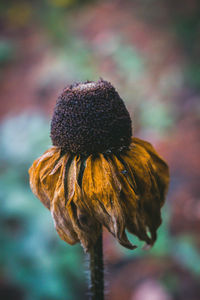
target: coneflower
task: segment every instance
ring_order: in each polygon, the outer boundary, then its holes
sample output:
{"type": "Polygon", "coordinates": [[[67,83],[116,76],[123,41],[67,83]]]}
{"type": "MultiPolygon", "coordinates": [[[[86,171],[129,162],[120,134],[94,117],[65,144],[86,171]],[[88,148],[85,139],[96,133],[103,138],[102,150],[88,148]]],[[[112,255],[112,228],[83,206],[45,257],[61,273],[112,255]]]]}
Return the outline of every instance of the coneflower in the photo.
{"type": "Polygon", "coordinates": [[[51,137],[53,146],[34,162],[29,171],[30,177],[30,184],[33,192],[52,213],[56,229],[61,239],[72,245],[79,241],[86,252],[89,252],[91,261],[92,299],[103,299],[103,272],[102,249],[102,226],[106,227],[122,246],[133,250],[135,245],[131,244],[126,235],[126,229],[149,245],[153,245],[156,239],[156,232],[161,223],[161,208],[164,202],[169,180],[169,174],[167,165],[150,144],[140,139],[132,137],[131,119],[122,99],[111,84],[103,80],[92,82],[79,83],[66,87],[58,99],[55,108],[51,124],[51,137]]]}

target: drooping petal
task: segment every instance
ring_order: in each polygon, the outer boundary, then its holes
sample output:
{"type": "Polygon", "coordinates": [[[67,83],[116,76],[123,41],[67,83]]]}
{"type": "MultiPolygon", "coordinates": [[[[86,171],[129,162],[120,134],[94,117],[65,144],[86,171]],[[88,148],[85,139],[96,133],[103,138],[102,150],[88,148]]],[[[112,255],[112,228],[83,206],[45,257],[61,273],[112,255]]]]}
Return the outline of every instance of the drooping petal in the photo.
{"type": "Polygon", "coordinates": [[[136,247],[130,243],[126,235],[126,229],[149,244],[153,244],[156,239],[156,233],[157,229],[161,223],[161,218],[160,209],[163,204],[169,180],[168,168],[166,164],[150,144],[139,139],[133,138],[130,146],[130,150],[117,154],[102,154],[90,155],[88,158],[68,153],[61,155],[61,151],[57,147],[53,147],[48,150],[38,159],[34,162],[29,171],[31,188],[37,197],[42,201],[45,206],[51,210],[57,232],[63,240],[72,245],[80,241],[86,252],[93,246],[99,236],[101,224],[103,225],[116,237],[120,244],[130,249],[134,249],[136,247]],[[150,230],[151,236],[147,235],[150,230]]]}
{"type": "Polygon", "coordinates": [[[86,162],[86,167],[83,174],[82,185],[82,189],[85,201],[86,201],[90,211],[91,211],[100,224],[104,225],[118,240],[122,245],[126,247],[132,249],[136,247],[128,241],[125,231],[125,218],[122,207],[120,203],[120,197],[121,185],[117,178],[116,174],[113,170],[111,165],[103,154],[97,155],[90,155],[86,162]]]}
{"type": "Polygon", "coordinates": [[[67,203],[67,208],[73,228],[77,235],[86,253],[95,242],[100,232],[100,225],[94,217],[92,213],[90,213],[89,209],[84,201],[82,193],[80,184],[82,184],[81,179],[79,183],[79,178],[81,170],[81,166],[83,162],[79,156],[75,156],[69,168],[66,181],[67,185],[66,189],[68,190],[68,194],[66,195],[67,203]]]}
{"type": "Polygon", "coordinates": [[[55,227],[61,238],[70,244],[75,244],[78,240],[76,233],[74,232],[72,224],[65,205],[65,170],[67,162],[70,156],[69,154],[65,154],[65,155],[61,157],[61,150],[56,147],[52,147],[43,154],[40,158],[35,161],[29,170],[30,178],[30,184],[33,192],[51,212],[54,220],[55,227]]]}
{"type": "Polygon", "coordinates": [[[53,198],[54,193],[58,178],[60,172],[56,172],[55,167],[55,166],[58,161],[60,157],[60,149],[56,147],[51,147],[53,148],[48,149],[41,157],[34,161],[32,165],[29,170],[30,181],[30,185],[33,192],[48,209],[50,209],[50,203],[53,198]],[[52,173],[53,176],[48,176],[52,173]]]}
{"type": "Polygon", "coordinates": [[[125,217],[125,227],[130,231],[141,239],[147,242],[151,242],[146,232],[144,221],[139,214],[139,197],[136,184],[134,177],[130,173],[129,167],[126,163],[120,156],[113,155],[110,159],[109,157],[110,164],[112,164],[116,175],[121,184],[121,190],[119,198],[119,201],[125,217]],[[131,231],[130,229],[131,226],[131,231]]]}
{"type": "Polygon", "coordinates": [[[168,188],[169,182],[169,171],[168,166],[164,160],[158,154],[150,143],[145,141],[138,138],[132,138],[133,143],[131,145],[137,144],[145,148],[146,151],[150,154],[152,161],[152,167],[154,171],[154,174],[156,178],[158,183],[158,187],[160,191],[161,203],[164,204],[165,196],[168,188]]]}
{"type": "Polygon", "coordinates": [[[67,171],[66,169],[68,166],[68,162],[70,159],[70,154],[66,154],[61,158],[60,163],[61,161],[60,167],[59,178],[58,178],[54,194],[53,200],[51,204],[51,211],[56,229],[59,235],[63,240],[72,245],[78,242],[78,238],[71,221],[70,215],[69,215],[66,203],[67,202],[66,197],[66,175],[67,171]]]}
{"type": "MultiPolygon", "coordinates": [[[[150,144],[146,145],[146,143],[141,140],[137,139],[133,139],[133,143],[131,144],[130,151],[127,151],[125,154],[121,155],[121,159],[125,162],[128,171],[136,183],[136,191],[138,195],[138,201],[137,218],[140,223],[140,227],[142,231],[143,236],[145,231],[147,236],[149,230],[151,234],[151,238],[145,239],[141,237],[141,232],[136,232],[133,220],[130,219],[131,213],[130,214],[131,209],[126,213],[127,219],[127,227],[129,231],[135,234],[140,238],[146,240],[147,243],[153,244],[156,239],[156,232],[161,223],[161,214],[160,210],[163,204],[165,194],[167,189],[169,178],[168,168],[166,164],[162,159],[156,152],[150,144]]],[[[127,206],[131,207],[131,205],[134,210],[135,205],[131,199],[127,197],[128,202],[127,206]]]]}

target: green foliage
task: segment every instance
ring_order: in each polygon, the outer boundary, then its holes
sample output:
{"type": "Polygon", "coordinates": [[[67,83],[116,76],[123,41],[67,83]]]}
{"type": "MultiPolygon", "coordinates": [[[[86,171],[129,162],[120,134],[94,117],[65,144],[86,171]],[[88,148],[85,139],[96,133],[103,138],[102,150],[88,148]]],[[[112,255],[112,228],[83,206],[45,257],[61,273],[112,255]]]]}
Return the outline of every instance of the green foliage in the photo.
{"type": "Polygon", "coordinates": [[[173,240],[172,249],[172,254],[177,261],[183,266],[188,269],[192,272],[199,277],[200,273],[200,265],[196,262],[200,262],[200,255],[195,244],[195,239],[193,239],[191,235],[183,235],[173,240]]]}
{"type": "Polygon", "coordinates": [[[0,66],[3,65],[4,65],[9,62],[13,61],[13,60],[15,56],[15,47],[14,43],[8,40],[2,40],[4,39],[0,40],[0,66]]]}
{"type": "Polygon", "coordinates": [[[173,115],[170,110],[170,107],[165,104],[160,102],[155,99],[148,99],[148,101],[139,103],[140,115],[140,121],[143,127],[143,128],[147,128],[153,130],[157,132],[163,133],[171,128],[172,128],[173,124],[174,124],[173,115]]]}
{"type": "Polygon", "coordinates": [[[144,58],[140,56],[139,51],[133,47],[119,41],[119,43],[116,48],[116,49],[113,54],[113,58],[117,66],[122,77],[126,76],[128,81],[131,82],[135,82],[139,79],[144,75],[144,58]]]}

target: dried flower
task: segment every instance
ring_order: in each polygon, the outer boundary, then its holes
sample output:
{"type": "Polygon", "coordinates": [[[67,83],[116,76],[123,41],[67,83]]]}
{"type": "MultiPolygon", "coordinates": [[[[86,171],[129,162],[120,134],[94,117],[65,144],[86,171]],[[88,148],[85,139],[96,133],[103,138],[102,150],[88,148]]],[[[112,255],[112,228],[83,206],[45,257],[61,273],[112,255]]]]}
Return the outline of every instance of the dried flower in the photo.
{"type": "Polygon", "coordinates": [[[163,205],[169,179],[168,169],[167,165],[150,144],[137,138],[132,138],[131,122],[129,114],[122,100],[111,84],[101,79],[97,82],[89,82],[77,84],[67,87],[58,99],[54,112],[51,125],[51,138],[54,145],[34,162],[29,171],[30,175],[30,184],[33,192],[51,212],[59,235],[63,240],[72,245],[80,241],[83,247],[87,252],[95,243],[103,225],[115,236],[121,245],[130,249],[137,247],[132,245],[128,239],[125,230],[137,236],[151,246],[156,241],[156,232],[161,223],[161,215],[160,210],[163,205]]]}

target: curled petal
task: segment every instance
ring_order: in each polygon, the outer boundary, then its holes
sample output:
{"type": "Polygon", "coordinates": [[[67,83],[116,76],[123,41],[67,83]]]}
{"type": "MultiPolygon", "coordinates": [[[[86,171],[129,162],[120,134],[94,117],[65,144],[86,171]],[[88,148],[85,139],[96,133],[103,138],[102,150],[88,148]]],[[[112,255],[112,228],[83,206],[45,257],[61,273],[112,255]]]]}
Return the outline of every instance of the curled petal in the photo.
{"type": "Polygon", "coordinates": [[[49,210],[50,208],[50,203],[53,197],[58,178],[59,174],[59,172],[54,172],[54,176],[49,176],[53,171],[55,167],[57,161],[59,160],[60,156],[60,151],[61,150],[56,147],[51,147],[53,148],[48,149],[41,157],[34,161],[33,165],[30,167],[29,172],[30,180],[30,184],[32,191],[49,210]]]}
{"type": "Polygon", "coordinates": [[[54,194],[54,197],[51,204],[51,211],[56,229],[61,239],[72,245],[76,243],[79,240],[75,231],[72,224],[71,219],[66,206],[66,199],[65,180],[67,163],[69,159],[69,155],[65,154],[61,159],[62,165],[61,163],[61,168],[54,194]]]}
{"type": "Polygon", "coordinates": [[[89,209],[100,224],[104,225],[118,240],[122,245],[126,247],[131,249],[136,248],[128,240],[126,236],[125,229],[125,217],[121,206],[119,197],[121,189],[121,185],[117,178],[116,174],[113,171],[111,166],[103,154],[95,155],[90,155],[86,162],[86,167],[83,175],[82,184],[82,189],[85,201],[88,205],[89,209]]]}
{"type": "MultiPolygon", "coordinates": [[[[140,224],[140,228],[139,232],[135,231],[135,227],[133,223],[130,218],[131,214],[130,213],[131,209],[126,213],[127,219],[127,227],[129,231],[137,235],[141,239],[145,240],[149,244],[153,244],[156,239],[156,232],[161,223],[161,214],[160,210],[163,204],[165,194],[168,186],[169,178],[168,168],[166,164],[150,144],[138,139],[133,139],[133,143],[131,145],[131,149],[125,154],[121,156],[126,165],[131,177],[134,177],[134,181],[136,182],[136,191],[138,195],[138,200],[137,219],[140,224]],[[151,233],[151,237],[149,240],[148,233],[148,229],[151,233]]],[[[126,207],[133,206],[133,201],[128,197],[128,203],[126,207]]]]}
{"type": "Polygon", "coordinates": [[[93,214],[91,214],[83,198],[81,189],[80,184],[81,184],[81,180],[80,176],[81,168],[82,163],[79,156],[75,156],[69,168],[66,179],[67,184],[66,189],[69,193],[66,195],[67,203],[67,208],[73,228],[77,235],[85,251],[87,252],[97,239],[100,232],[100,224],[94,219],[93,214]]]}
{"type": "Polygon", "coordinates": [[[145,224],[143,219],[139,213],[139,200],[140,202],[138,191],[137,193],[137,188],[134,177],[131,175],[129,167],[122,158],[114,155],[109,160],[110,164],[113,166],[115,174],[117,174],[118,179],[121,184],[121,191],[119,197],[119,202],[123,211],[125,219],[125,226],[129,231],[148,243],[150,243],[150,240],[146,232],[145,224]]]}
{"type": "Polygon", "coordinates": [[[40,158],[35,161],[29,170],[30,178],[30,184],[33,192],[51,212],[53,217],[55,226],[61,238],[70,244],[75,244],[78,240],[76,234],[73,229],[67,210],[65,206],[65,171],[68,159],[69,159],[69,153],[61,157],[61,150],[56,147],[52,147],[43,154],[40,158]]]}
{"type": "Polygon", "coordinates": [[[61,156],[61,150],[55,147],[51,148],[35,161],[29,170],[31,187],[36,196],[42,201],[45,206],[51,210],[57,232],[63,240],[72,245],[79,241],[87,252],[95,243],[103,225],[115,236],[121,245],[130,249],[137,247],[131,244],[126,235],[126,229],[151,246],[155,241],[157,229],[161,223],[161,215],[160,210],[163,204],[169,181],[169,173],[167,165],[150,144],[137,138],[133,138],[129,150],[117,154],[101,154],[89,155],[88,157],[67,153],[61,156]]]}
{"type": "Polygon", "coordinates": [[[134,144],[142,146],[150,155],[152,160],[152,168],[157,181],[158,186],[160,193],[160,197],[161,197],[160,201],[163,206],[164,202],[169,183],[169,171],[168,166],[164,160],[158,154],[155,150],[151,144],[138,138],[132,138],[133,142],[132,146],[134,144]]]}

